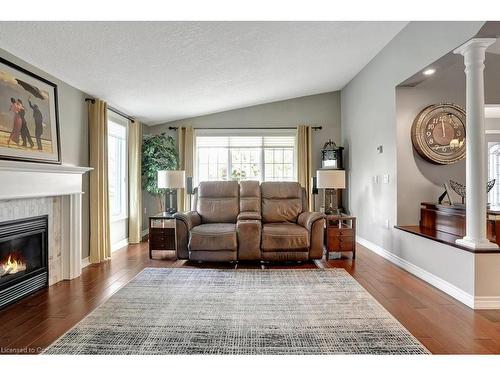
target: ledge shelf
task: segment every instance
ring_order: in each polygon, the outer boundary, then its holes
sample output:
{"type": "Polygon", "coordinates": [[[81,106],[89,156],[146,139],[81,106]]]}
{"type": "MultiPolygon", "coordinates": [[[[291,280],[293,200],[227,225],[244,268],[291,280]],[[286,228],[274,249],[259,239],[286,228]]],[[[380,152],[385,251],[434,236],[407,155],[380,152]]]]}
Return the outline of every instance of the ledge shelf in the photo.
{"type": "Polygon", "coordinates": [[[468,252],[481,254],[492,253],[496,253],[500,254],[500,249],[473,249],[458,245],[455,240],[463,237],[448,233],[427,228],[416,225],[412,226],[400,226],[396,225],[395,228],[406,232],[451,246],[468,252]]]}

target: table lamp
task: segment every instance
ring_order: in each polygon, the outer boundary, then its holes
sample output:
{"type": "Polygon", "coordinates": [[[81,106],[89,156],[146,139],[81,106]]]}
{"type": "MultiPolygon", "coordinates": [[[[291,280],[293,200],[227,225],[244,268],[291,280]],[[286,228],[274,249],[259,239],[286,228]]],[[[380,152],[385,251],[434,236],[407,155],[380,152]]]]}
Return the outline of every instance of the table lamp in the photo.
{"type": "Polygon", "coordinates": [[[317,188],[324,189],[324,199],[325,213],[328,214],[339,213],[337,199],[337,189],[345,189],[345,170],[329,169],[319,169],[316,174],[317,180],[317,188]]]}
{"type": "Polygon", "coordinates": [[[165,202],[166,212],[172,214],[177,211],[177,189],[185,187],[185,171],[181,170],[162,170],[158,171],[157,180],[158,180],[157,185],[159,189],[167,189],[165,196],[165,202]]]}

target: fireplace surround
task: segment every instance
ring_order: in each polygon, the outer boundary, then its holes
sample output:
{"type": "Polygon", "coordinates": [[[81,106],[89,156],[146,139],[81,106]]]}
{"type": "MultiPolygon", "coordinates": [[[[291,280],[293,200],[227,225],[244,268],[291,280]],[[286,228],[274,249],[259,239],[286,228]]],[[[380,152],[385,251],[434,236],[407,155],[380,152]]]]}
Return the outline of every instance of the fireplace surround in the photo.
{"type": "Polygon", "coordinates": [[[47,287],[48,283],[48,215],[20,219],[0,223],[0,309],[40,289],[47,287]]]}
{"type": "MultiPolygon", "coordinates": [[[[83,175],[92,168],[69,165],[59,165],[6,161],[0,160],[0,222],[7,222],[48,215],[48,228],[46,235],[48,242],[45,267],[48,274],[48,286],[52,285],[62,280],[69,280],[80,276],[83,263],[82,258],[82,251],[83,239],[82,234],[83,212],[82,202],[83,188],[83,175]]],[[[43,277],[40,272],[38,278],[41,283],[43,277]]],[[[47,284],[46,278],[42,283],[47,284]]],[[[11,264],[14,259],[11,255],[11,264]]],[[[1,286],[2,290],[8,288],[1,286]]]]}

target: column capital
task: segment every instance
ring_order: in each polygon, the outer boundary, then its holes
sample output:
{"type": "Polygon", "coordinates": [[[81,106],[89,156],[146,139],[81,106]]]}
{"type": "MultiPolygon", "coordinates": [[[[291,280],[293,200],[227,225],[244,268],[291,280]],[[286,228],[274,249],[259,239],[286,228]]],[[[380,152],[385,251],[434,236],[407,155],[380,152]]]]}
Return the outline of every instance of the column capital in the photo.
{"type": "Polygon", "coordinates": [[[496,38],[473,38],[468,41],[453,51],[454,54],[460,54],[465,56],[469,51],[480,49],[484,49],[484,50],[492,44],[496,42],[496,38]]]}

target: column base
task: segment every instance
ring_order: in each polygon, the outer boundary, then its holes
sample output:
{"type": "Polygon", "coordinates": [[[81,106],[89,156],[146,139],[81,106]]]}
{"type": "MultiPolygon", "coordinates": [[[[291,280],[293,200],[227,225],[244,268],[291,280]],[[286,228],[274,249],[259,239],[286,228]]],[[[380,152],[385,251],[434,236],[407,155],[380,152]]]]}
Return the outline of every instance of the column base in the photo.
{"type": "Polygon", "coordinates": [[[466,237],[461,238],[463,239],[458,239],[454,242],[458,245],[473,249],[484,249],[482,250],[491,249],[498,249],[499,247],[496,243],[490,242],[490,241],[486,239],[482,240],[477,240],[466,237]]]}

